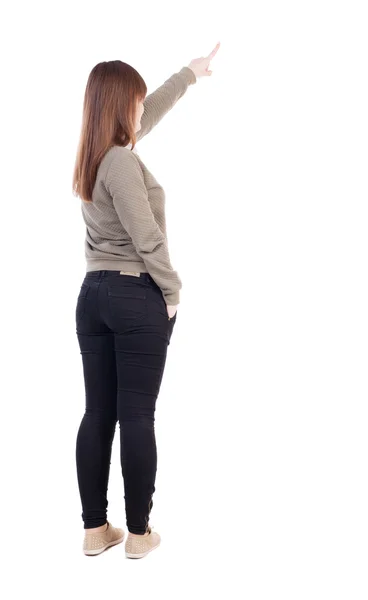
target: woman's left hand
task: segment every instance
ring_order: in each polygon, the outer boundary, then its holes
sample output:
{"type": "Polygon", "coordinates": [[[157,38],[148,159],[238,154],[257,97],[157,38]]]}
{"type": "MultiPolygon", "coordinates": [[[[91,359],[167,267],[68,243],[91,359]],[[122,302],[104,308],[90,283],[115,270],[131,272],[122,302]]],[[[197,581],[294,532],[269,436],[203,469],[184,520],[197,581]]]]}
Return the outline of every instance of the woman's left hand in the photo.
{"type": "Polygon", "coordinates": [[[202,57],[192,60],[188,66],[194,73],[197,77],[204,76],[208,76],[212,74],[212,70],[207,70],[210,62],[217,52],[220,46],[220,42],[218,42],[215,47],[207,57],[202,57]]]}

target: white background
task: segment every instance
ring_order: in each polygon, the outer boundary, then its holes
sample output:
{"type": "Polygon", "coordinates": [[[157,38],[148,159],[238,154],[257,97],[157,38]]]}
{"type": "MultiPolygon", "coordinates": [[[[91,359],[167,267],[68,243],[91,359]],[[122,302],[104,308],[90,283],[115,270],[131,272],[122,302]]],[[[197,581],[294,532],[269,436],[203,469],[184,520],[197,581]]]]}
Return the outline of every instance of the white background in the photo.
{"type": "MultiPolygon", "coordinates": [[[[2,304],[1,534],[6,598],[100,598],[104,597],[195,598],[230,597],[254,600],[367,599],[367,587],[367,290],[367,3],[355,1],[234,1],[218,4],[211,2],[135,2],[17,3],[2,10],[2,178],[1,182],[2,304]],[[72,175],[81,122],[83,96],[89,72],[98,61],[120,59],[131,64],[143,75],[150,93],[192,59],[208,54],[219,40],[222,44],[211,64],[213,76],[200,78],[136,149],[165,190],[171,261],[184,283],[156,412],[158,467],[151,523],[163,538],[160,548],[138,562],[125,559],[123,544],[94,558],[82,554],[83,528],[75,465],[75,439],[84,408],[84,382],[74,320],[76,300],[84,272],[84,232],[79,199],[72,196],[72,175]]],[[[117,426],[111,467],[108,519],[126,529],[117,426]]]]}

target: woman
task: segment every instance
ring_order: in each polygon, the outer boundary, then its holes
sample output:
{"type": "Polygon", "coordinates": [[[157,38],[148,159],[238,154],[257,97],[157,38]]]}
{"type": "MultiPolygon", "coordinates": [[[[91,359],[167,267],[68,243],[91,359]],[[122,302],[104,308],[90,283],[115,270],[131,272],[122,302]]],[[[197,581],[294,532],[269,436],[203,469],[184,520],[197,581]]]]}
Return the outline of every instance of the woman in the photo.
{"type": "Polygon", "coordinates": [[[78,431],[76,445],[77,474],[85,532],[83,550],[86,555],[102,553],[107,547],[122,542],[125,536],[123,529],[113,527],[107,519],[107,492],[112,446],[117,420],[120,427],[121,468],[123,473],[128,534],[125,549],[126,557],[141,558],[160,544],[160,537],[148,524],[152,507],[157,461],[154,425],[155,406],[164,370],[167,350],[176,320],[181,282],[169,259],[164,206],[165,192],[134,150],[136,142],[149,132],[175,104],[197,77],[211,75],[208,65],[218,49],[218,44],[208,56],[193,60],[148,96],[145,82],[134,68],[120,60],[98,63],[90,73],[85,92],[82,127],[73,180],[73,192],[80,197],[82,214],[86,225],[85,252],[87,271],[79,293],[76,309],[76,330],[82,357],[85,386],[85,412],[78,431]]]}

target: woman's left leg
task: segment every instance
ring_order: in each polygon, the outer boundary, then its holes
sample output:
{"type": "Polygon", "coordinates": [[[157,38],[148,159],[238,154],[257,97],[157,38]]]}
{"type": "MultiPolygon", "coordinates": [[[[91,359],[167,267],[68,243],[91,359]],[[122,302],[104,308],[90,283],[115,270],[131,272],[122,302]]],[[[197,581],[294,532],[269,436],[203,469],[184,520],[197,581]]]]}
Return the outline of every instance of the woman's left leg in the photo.
{"type": "Polygon", "coordinates": [[[77,317],[77,334],[82,357],[85,388],[85,411],[79,427],[76,443],[76,458],[78,483],[82,507],[82,517],[85,529],[92,529],[106,524],[108,503],[107,493],[111,459],[112,446],[117,422],[117,408],[116,404],[117,390],[117,382],[114,343],[114,335],[98,317],[96,296],[98,288],[91,283],[85,296],[78,298],[77,317]]]}

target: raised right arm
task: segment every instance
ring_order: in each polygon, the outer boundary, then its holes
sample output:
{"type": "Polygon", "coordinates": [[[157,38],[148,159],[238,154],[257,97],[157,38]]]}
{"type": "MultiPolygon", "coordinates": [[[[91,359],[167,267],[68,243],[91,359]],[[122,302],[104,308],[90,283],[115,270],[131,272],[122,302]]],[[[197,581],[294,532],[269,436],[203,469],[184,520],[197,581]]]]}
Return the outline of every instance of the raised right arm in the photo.
{"type": "Polygon", "coordinates": [[[160,121],[173,107],[176,103],[184,94],[189,86],[196,83],[196,76],[190,67],[184,66],[179,72],[175,73],[169,78],[158,88],[153,92],[147,96],[144,102],[144,111],[141,118],[141,129],[136,134],[137,142],[153,129],[160,121]]]}

